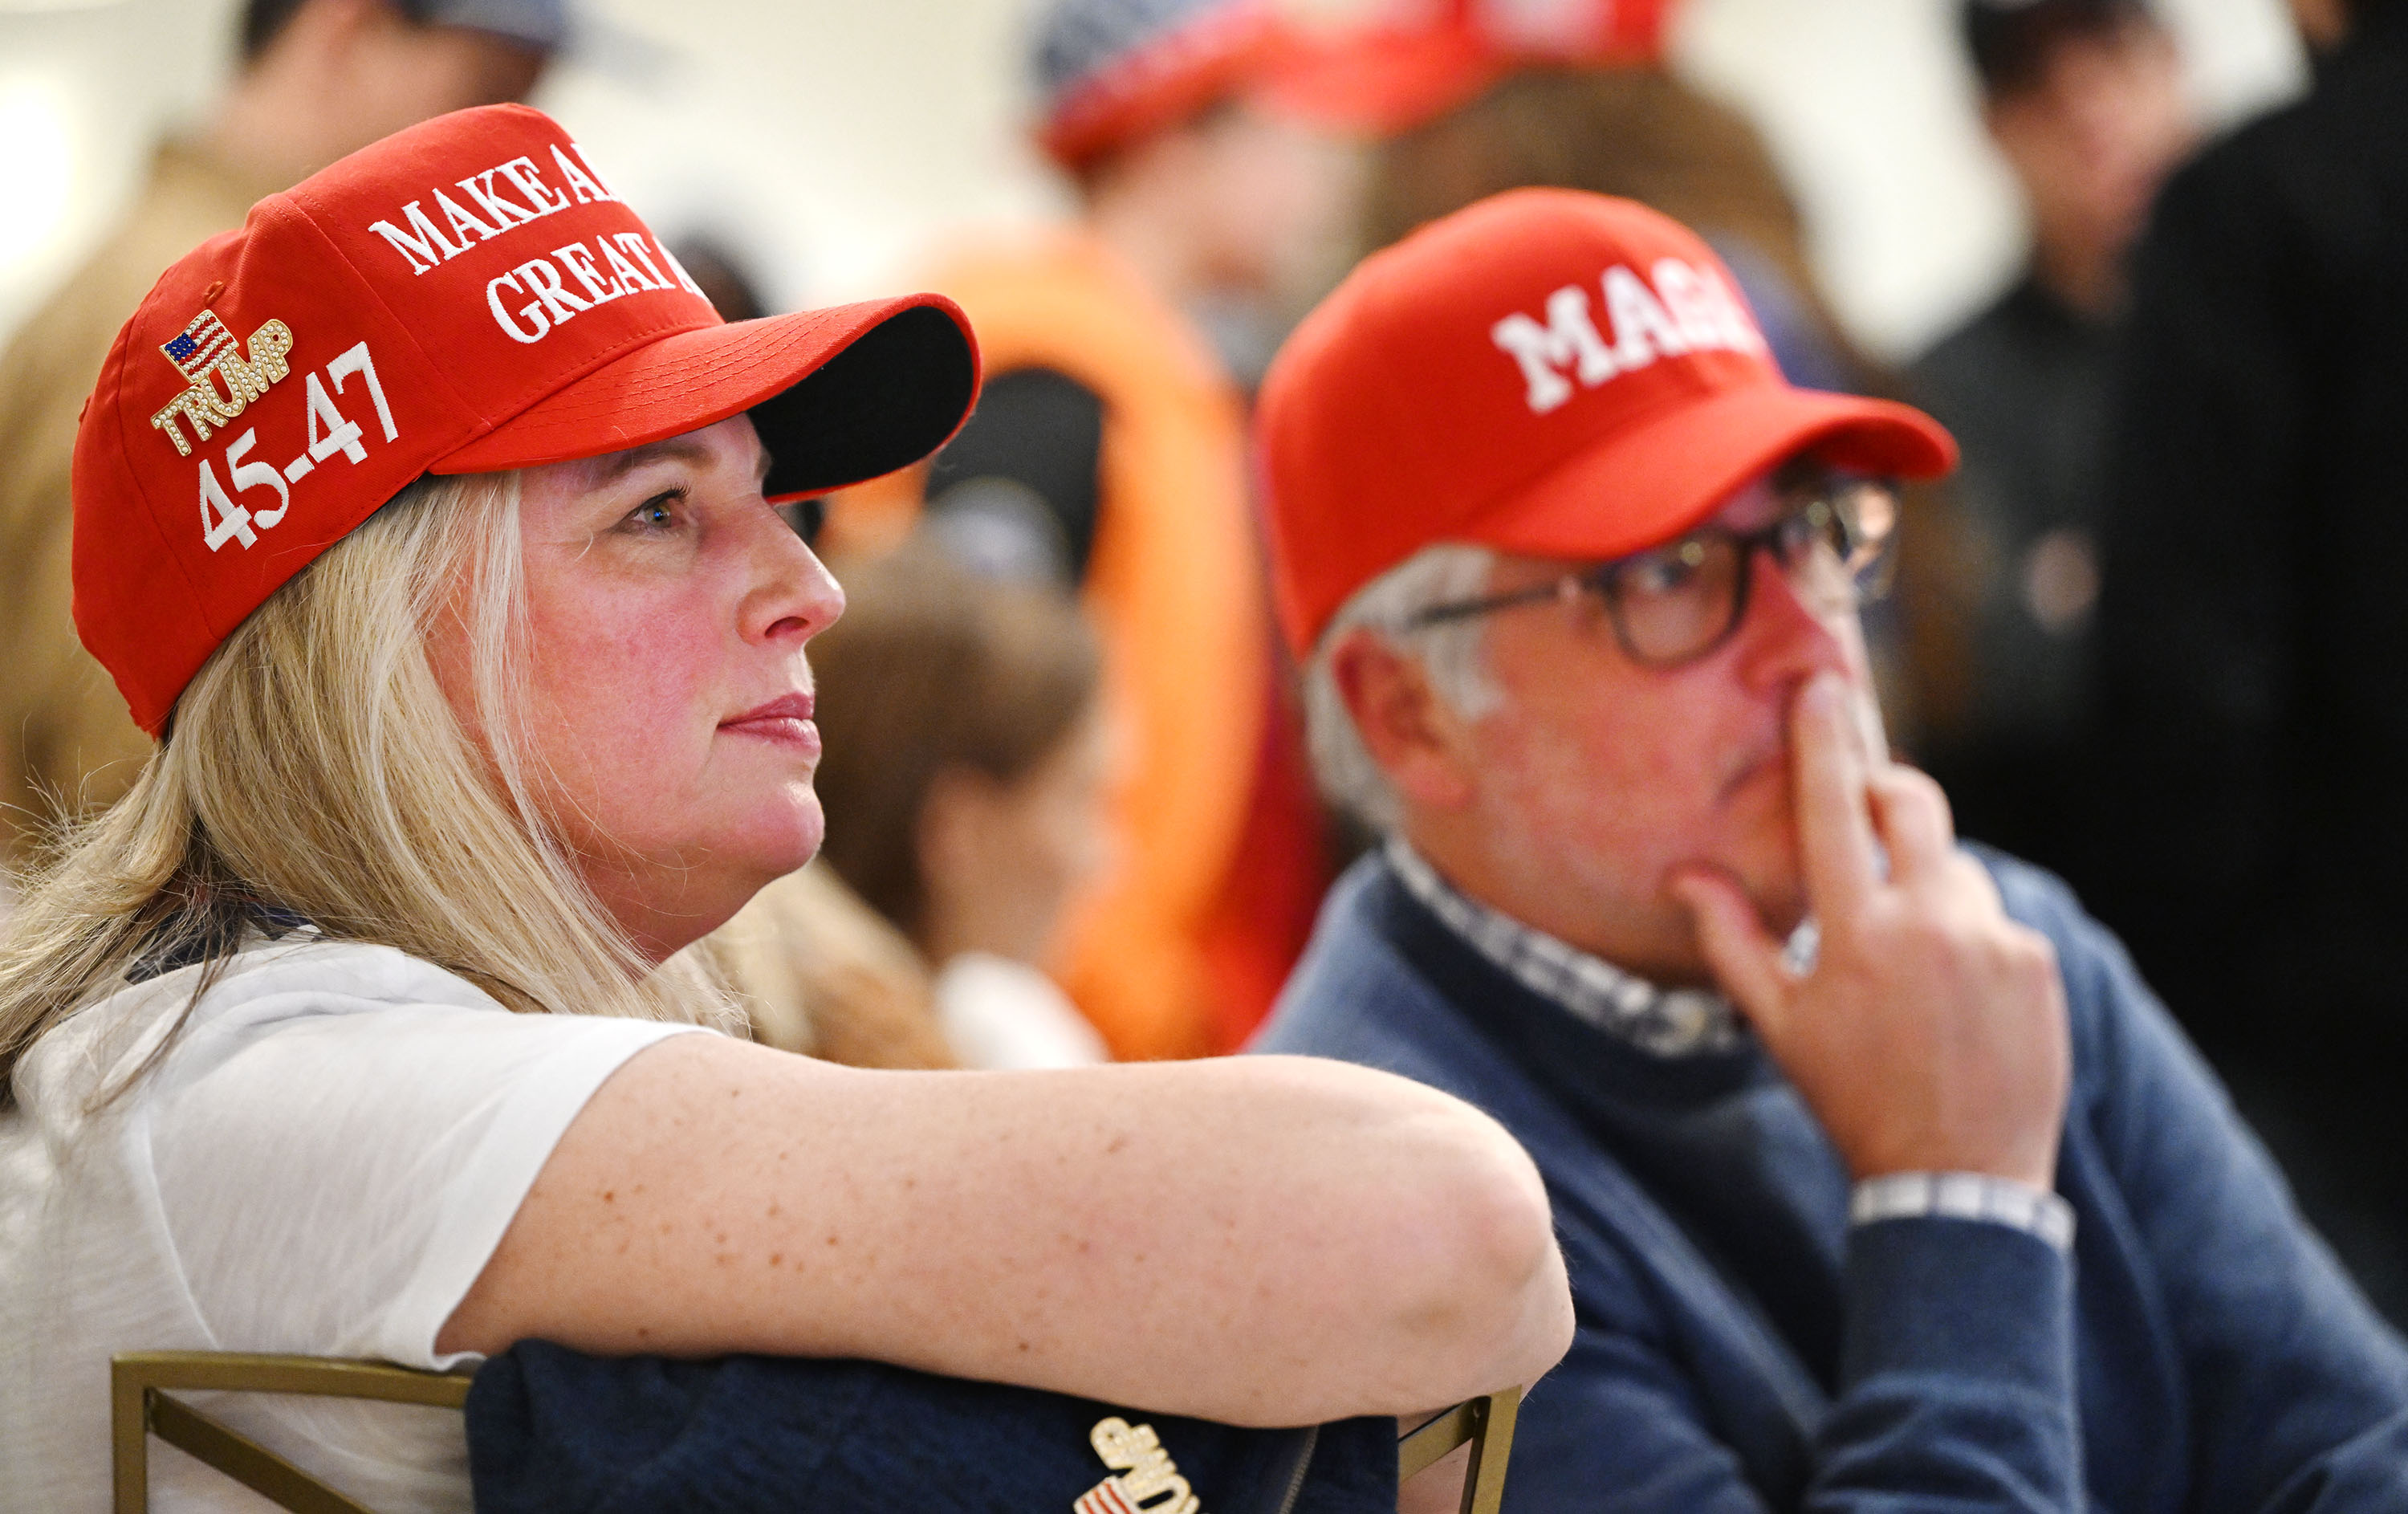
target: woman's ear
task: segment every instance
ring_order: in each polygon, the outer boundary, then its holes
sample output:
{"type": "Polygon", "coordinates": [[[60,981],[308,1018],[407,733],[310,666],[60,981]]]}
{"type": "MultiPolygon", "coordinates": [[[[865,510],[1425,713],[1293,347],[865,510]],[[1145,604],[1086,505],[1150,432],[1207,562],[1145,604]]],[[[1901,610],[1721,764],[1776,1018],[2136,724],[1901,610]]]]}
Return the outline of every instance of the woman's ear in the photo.
{"type": "Polygon", "coordinates": [[[1344,634],[1330,651],[1330,672],[1364,745],[1402,800],[1426,807],[1454,811],[1469,803],[1476,788],[1469,725],[1435,686],[1422,659],[1369,627],[1357,627],[1344,634]]]}

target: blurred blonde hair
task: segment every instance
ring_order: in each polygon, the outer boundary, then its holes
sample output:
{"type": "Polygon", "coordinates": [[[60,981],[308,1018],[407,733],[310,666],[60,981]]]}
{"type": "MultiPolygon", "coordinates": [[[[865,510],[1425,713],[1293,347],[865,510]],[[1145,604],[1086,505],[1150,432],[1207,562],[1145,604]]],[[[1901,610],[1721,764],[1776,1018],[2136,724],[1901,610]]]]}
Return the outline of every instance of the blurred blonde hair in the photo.
{"type": "Polygon", "coordinates": [[[28,878],[0,936],[0,1108],[18,1060],[46,1031],[125,985],[130,969],[165,955],[208,958],[194,1002],[265,908],[304,916],[326,939],[387,945],[467,979],[513,1010],[724,1024],[730,1012],[701,969],[679,957],[656,972],[595,899],[534,801],[523,725],[525,619],[517,474],[421,479],[274,594],[219,647],[178,700],[170,734],[122,801],[61,842],[51,862],[28,878]],[[427,629],[456,616],[470,649],[470,730],[454,715],[427,653],[427,629]]]}
{"type": "Polygon", "coordinates": [[[820,861],[763,887],[739,913],[695,948],[748,1017],[752,1038],[760,1044],[850,1066],[897,1069],[953,1068],[961,1065],[939,1028],[931,974],[914,944],[856,896],[829,865],[820,861]]]}

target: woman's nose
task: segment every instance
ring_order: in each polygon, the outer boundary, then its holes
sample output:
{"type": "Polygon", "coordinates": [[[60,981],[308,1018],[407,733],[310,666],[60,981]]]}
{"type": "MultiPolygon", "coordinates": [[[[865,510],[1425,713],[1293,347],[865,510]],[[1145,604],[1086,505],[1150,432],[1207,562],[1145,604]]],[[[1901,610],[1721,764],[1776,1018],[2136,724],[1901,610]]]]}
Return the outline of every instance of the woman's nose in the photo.
{"type": "Polygon", "coordinates": [[[792,639],[800,643],[824,630],[841,615],[845,603],[843,590],[827,568],[781,515],[764,509],[760,525],[748,534],[747,545],[752,584],[743,615],[747,636],[771,641],[792,639]]]}

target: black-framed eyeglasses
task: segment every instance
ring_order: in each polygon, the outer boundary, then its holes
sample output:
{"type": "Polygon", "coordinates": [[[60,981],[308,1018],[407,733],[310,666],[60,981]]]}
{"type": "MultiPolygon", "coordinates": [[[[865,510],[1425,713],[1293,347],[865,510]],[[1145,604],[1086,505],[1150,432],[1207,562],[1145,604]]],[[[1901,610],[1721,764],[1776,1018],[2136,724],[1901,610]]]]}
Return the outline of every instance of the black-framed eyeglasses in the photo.
{"type": "Polygon", "coordinates": [[[1889,480],[1824,474],[1781,491],[1784,508],[1760,530],[1742,532],[1709,525],[1665,545],[1533,585],[1491,597],[1425,608],[1408,618],[1401,628],[1412,630],[1548,600],[1570,604],[1592,593],[1603,603],[1620,648],[1636,663],[1669,668],[1707,656],[1728,640],[1745,616],[1756,556],[1769,551],[1808,603],[1833,613],[1848,611],[1886,591],[1899,509],[1898,487],[1889,480]]]}

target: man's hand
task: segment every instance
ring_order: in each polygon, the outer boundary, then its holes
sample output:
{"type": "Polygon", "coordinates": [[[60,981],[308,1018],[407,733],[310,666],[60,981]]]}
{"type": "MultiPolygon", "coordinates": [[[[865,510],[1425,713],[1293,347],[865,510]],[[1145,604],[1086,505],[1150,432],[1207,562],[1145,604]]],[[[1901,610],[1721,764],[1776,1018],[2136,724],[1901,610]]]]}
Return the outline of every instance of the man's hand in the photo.
{"type": "Polygon", "coordinates": [[[1849,689],[1828,673],[1807,684],[1791,712],[1792,781],[1805,887],[1821,936],[1813,971],[1794,973],[1749,899],[1729,876],[1699,868],[1675,878],[1672,891],[1693,911],[1706,960],[1825,1128],[1858,1179],[1908,1171],[1984,1173],[2049,1189],[2068,1090],[2070,1053],[2063,989],[2047,939],[2008,919],[1987,872],[1956,849],[1944,795],[1926,775],[1870,758],[1848,712],[1849,689]]]}

